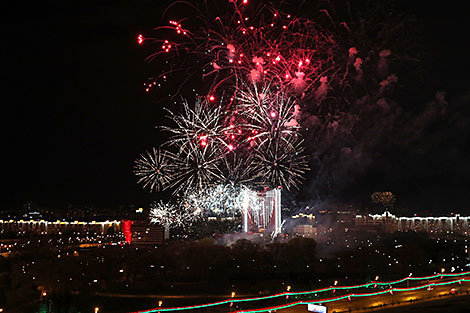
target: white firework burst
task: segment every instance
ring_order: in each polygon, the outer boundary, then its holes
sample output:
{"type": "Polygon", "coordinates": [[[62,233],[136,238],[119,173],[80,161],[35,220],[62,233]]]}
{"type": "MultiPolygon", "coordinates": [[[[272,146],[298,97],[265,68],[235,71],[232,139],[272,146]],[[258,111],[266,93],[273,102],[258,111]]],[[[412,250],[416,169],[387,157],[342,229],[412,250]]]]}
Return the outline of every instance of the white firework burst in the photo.
{"type": "Polygon", "coordinates": [[[194,143],[188,142],[181,150],[175,159],[175,163],[178,167],[178,171],[172,184],[175,188],[174,194],[184,191],[194,189],[203,189],[211,186],[222,179],[220,167],[223,155],[221,155],[218,149],[211,146],[207,146],[201,147],[194,143]]]}
{"type": "Polygon", "coordinates": [[[183,101],[183,112],[180,114],[176,114],[168,110],[170,119],[174,122],[175,126],[171,127],[162,125],[162,129],[173,134],[167,144],[177,147],[179,149],[192,149],[196,146],[206,147],[210,146],[214,149],[218,149],[222,150],[229,145],[223,139],[223,135],[226,128],[223,123],[224,115],[221,106],[212,106],[207,100],[197,99],[191,108],[187,101],[183,101]]]}
{"type": "Polygon", "coordinates": [[[303,153],[304,149],[301,145],[301,141],[292,136],[288,141],[284,140],[271,140],[262,147],[256,150],[253,159],[253,164],[256,169],[257,177],[262,185],[274,187],[282,186],[289,190],[292,187],[297,188],[304,176],[305,172],[309,170],[307,157],[303,153]]]}
{"type": "Polygon", "coordinates": [[[173,153],[155,148],[151,151],[147,151],[145,154],[141,154],[140,158],[135,161],[134,169],[134,173],[138,178],[138,183],[142,183],[144,188],[148,187],[152,191],[160,191],[170,187],[176,176],[176,168],[173,161],[177,157],[173,153]]]}
{"type": "Polygon", "coordinates": [[[273,140],[284,140],[288,141],[290,136],[297,135],[299,128],[296,118],[299,113],[294,99],[286,96],[285,92],[279,92],[272,90],[269,84],[263,86],[260,90],[256,85],[250,86],[245,86],[238,94],[238,106],[239,110],[244,117],[244,122],[243,126],[250,132],[250,136],[246,139],[249,141],[255,141],[257,146],[263,145],[273,140]]]}
{"type": "Polygon", "coordinates": [[[185,202],[190,206],[203,212],[207,215],[226,216],[234,216],[239,215],[247,209],[248,205],[254,210],[259,206],[257,202],[257,193],[244,185],[224,184],[220,184],[203,190],[197,189],[192,190],[184,195],[185,202]]]}
{"type": "Polygon", "coordinates": [[[151,205],[149,217],[151,222],[159,224],[170,229],[183,228],[187,227],[191,225],[201,217],[201,211],[185,204],[181,203],[177,205],[161,202],[155,202],[151,205]]]}

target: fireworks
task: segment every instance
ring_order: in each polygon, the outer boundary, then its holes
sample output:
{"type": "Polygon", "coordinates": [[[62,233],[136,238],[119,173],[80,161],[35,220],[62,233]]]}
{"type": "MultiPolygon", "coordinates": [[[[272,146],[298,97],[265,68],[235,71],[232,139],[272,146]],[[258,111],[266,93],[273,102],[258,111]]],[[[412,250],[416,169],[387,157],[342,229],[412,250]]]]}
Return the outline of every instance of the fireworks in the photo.
{"type": "Polygon", "coordinates": [[[218,181],[222,179],[219,166],[221,161],[221,157],[218,150],[209,145],[199,145],[196,143],[186,143],[181,149],[180,154],[174,160],[178,168],[178,173],[174,176],[174,180],[171,186],[176,186],[175,193],[193,188],[203,189],[213,185],[218,181]]]}
{"type": "MultiPolygon", "coordinates": [[[[171,75],[179,78],[175,95],[181,95],[184,88],[195,81],[205,95],[192,102],[183,100],[181,112],[168,110],[170,125],[159,126],[170,134],[170,139],[163,145],[165,160],[156,162],[143,155],[136,163],[136,173],[141,183],[156,190],[172,188],[181,201],[207,212],[232,214],[235,207],[248,200],[240,196],[245,188],[262,187],[298,188],[309,168],[309,153],[316,162],[332,162],[335,151],[352,151],[354,143],[353,129],[363,113],[371,110],[365,104],[387,103],[386,94],[397,83],[397,76],[390,72],[390,60],[395,54],[386,45],[386,38],[374,45],[360,37],[368,37],[363,31],[363,20],[355,25],[337,21],[327,10],[319,10],[319,18],[314,20],[292,16],[269,3],[256,6],[252,2],[227,0],[210,7],[205,0],[203,9],[189,5],[195,14],[180,20],[170,20],[166,26],[156,28],[154,37],[139,35],[138,44],[151,43],[155,51],[146,59],[159,61],[166,68],[144,86],[148,92],[158,82],[163,84],[171,75]]],[[[188,2],[177,2],[166,10],[165,14],[179,14],[178,6],[188,2]]],[[[316,166],[317,178],[328,172],[323,165],[316,166]]],[[[391,25],[385,20],[377,25],[391,25]]]]}
{"type": "Polygon", "coordinates": [[[392,192],[387,191],[385,192],[375,192],[370,196],[373,203],[382,204],[385,208],[389,208],[393,206],[393,205],[396,201],[396,197],[395,196],[392,192]]]}
{"type": "Polygon", "coordinates": [[[197,99],[192,107],[187,101],[183,101],[183,113],[177,114],[169,111],[169,117],[176,126],[161,126],[162,129],[169,132],[173,135],[168,142],[171,145],[178,147],[178,149],[187,149],[191,150],[199,146],[204,149],[211,147],[212,150],[222,150],[229,145],[223,139],[223,135],[226,128],[223,123],[224,114],[220,106],[211,106],[208,102],[201,99],[197,99]]]}
{"type": "Polygon", "coordinates": [[[254,173],[254,169],[252,159],[252,155],[248,153],[243,153],[243,150],[237,150],[241,153],[227,153],[224,157],[223,162],[221,166],[221,170],[223,174],[224,181],[223,184],[245,185],[249,185],[253,181],[254,173]]]}
{"type": "MultiPolygon", "coordinates": [[[[195,18],[178,21],[169,21],[168,25],[155,29],[159,37],[145,39],[153,43],[156,49],[147,59],[169,60],[173,69],[184,70],[191,68],[198,72],[209,85],[208,94],[213,101],[214,95],[222,93],[235,95],[240,88],[239,81],[245,81],[254,84],[262,82],[273,82],[279,89],[302,97],[323,96],[321,89],[325,89],[328,81],[332,81],[344,74],[342,66],[346,61],[348,54],[337,44],[332,33],[320,25],[309,19],[295,17],[281,11],[272,4],[262,4],[254,8],[252,3],[248,4],[235,1],[227,1],[226,5],[218,3],[224,12],[212,12],[206,8],[202,10],[195,9],[195,18]],[[193,60],[197,61],[198,65],[194,67],[193,60]],[[203,11],[210,12],[207,16],[203,11]],[[191,26],[191,31],[185,28],[191,26]]],[[[156,80],[168,75],[172,70],[161,73],[156,80]]],[[[141,37],[137,40],[141,43],[141,37]]]]}
{"type": "Polygon", "coordinates": [[[265,147],[256,150],[254,154],[254,163],[257,170],[257,174],[261,182],[265,184],[267,183],[271,186],[283,186],[289,190],[291,186],[297,188],[305,173],[308,169],[308,161],[305,155],[302,155],[303,149],[301,145],[301,141],[295,141],[295,139],[285,140],[281,141],[279,140],[272,140],[265,144],[265,147]]]}
{"type": "Polygon", "coordinates": [[[165,227],[169,227],[175,225],[183,224],[183,220],[179,218],[181,216],[177,215],[176,207],[168,203],[164,203],[160,201],[161,202],[156,202],[151,205],[150,214],[150,221],[153,223],[157,223],[165,227]]]}
{"type": "Polygon", "coordinates": [[[175,205],[168,203],[161,202],[155,202],[151,205],[150,212],[150,221],[172,229],[186,227],[196,221],[197,221],[201,214],[201,210],[196,209],[187,205],[175,205]]]}
{"type": "MultiPolygon", "coordinates": [[[[157,191],[172,188],[179,201],[189,208],[209,214],[234,216],[248,207],[256,208],[255,192],[249,190],[255,186],[297,188],[308,167],[299,131],[300,107],[297,101],[298,97],[306,98],[306,92],[317,82],[317,73],[327,74],[334,63],[323,59],[334,44],[325,33],[319,32],[315,23],[306,20],[294,19],[279,12],[270,17],[271,21],[267,24],[260,24],[256,27],[248,25],[249,16],[245,18],[235,3],[235,14],[228,24],[217,18],[214,25],[206,24],[200,33],[186,29],[182,22],[171,21],[165,31],[174,30],[179,37],[177,42],[166,39],[152,39],[161,48],[148,59],[160,58],[187,61],[190,55],[196,56],[198,63],[202,64],[202,76],[210,85],[208,96],[198,98],[193,103],[183,100],[181,113],[169,112],[168,117],[172,124],[159,127],[170,134],[170,138],[163,148],[168,150],[155,149],[152,156],[149,152],[136,161],[135,172],[143,184],[157,191]],[[215,96],[222,91],[230,97],[215,96]]],[[[178,212],[185,211],[168,204],[158,203],[152,209],[152,220],[166,225],[179,224],[186,220],[178,212]]],[[[257,18],[260,22],[273,12],[272,8],[262,7],[257,18]]],[[[138,37],[139,45],[150,38],[138,37]]],[[[166,80],[168,72],[160,76],[166,80]]]]}
{"type": "Polygon", "coordinates": [[[241,112],[240,114],[243,118],[241,125],[249,134],[245,141],[254,141],[258,146],[262,146],[272,140],[285,141],[289,141],[289,137],[298,136],[299,125],[296,118],[299,118],[299,108],[293,99],[288,97],[283,93],[279,93],[273,92],[269,86],[264,86],[260,92],[256,85],[252,87],[247,86],[239,92],[238,103],[237,110],[241,112]]]}
{"type": "Polygon", "coordinates": [[[171,161],[177,158],[177,156],[167,151],[162,151],[159,149],[154,148],[152,152],[147,151],[146,154],[142,154],[140,158],[135,162],[134,171],[135,174],[138,178],[138,183],[142,183],[144,188],[149,187],[150,191],[159,191],[165,189],[170,186],[173,180],[176,176],[176,171],[175,164],[171,161]]]}
{"type": "MultiPolygon", "coordinates": [[[[185,196],[188,206],[200,209],[208,215],[225,216],[234,216],[239,214],[247,206],[243,203],[249,202],[254,203],[256,199],[256,193],[245,186],[232,184],[222,184],[202,190],[200,189],[195,189],[185,194],[185,196]]],[[[256,211],[257,206],[252,204],[256,211]]]]}
{"type": "Polygon", "coordinates": [[[256,192],[243,185],[227,184],[222,184],[215,186],[202,189],[198,188],[193,188],[185,191],[181,196],[177,198],[178,204],[165,203],[161,201],[153,203],[150,210],[150,219],[152,223],[157,223],[163,226],[174,229],[188,226],[205,216],[240,216],[241,213],[250,209],[254,211],[260,210],[260,205],[256,192]]]}

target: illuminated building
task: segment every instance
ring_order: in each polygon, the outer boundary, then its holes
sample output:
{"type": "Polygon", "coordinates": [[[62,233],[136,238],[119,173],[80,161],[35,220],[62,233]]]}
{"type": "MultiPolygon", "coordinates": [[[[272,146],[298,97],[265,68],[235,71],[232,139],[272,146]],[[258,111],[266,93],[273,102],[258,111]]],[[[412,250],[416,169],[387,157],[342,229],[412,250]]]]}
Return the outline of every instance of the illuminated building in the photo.
{"type": "Polygon", "coordinates": [[[106,234],[111,227],[114,232],[120,231],[121,222],[116,220],[99,222],[95,221],[90,222],[76,221],[64,221],[56,220],[58,221],[35,220],[0,220],[0,229],[9,232],[28,232],[44,234],[53,234],[71,231],[85,233],[106,234]]]}
{"type": "MultiPolygon", "coordinates": [[[[137,220],[131,222],[131,242],[127,242],[135,245],[156,245],[163,244],[165,240],[169,237],[168,231],[169,230],[158,224],[149,222],[148,220],[137,220]]],[[[127,241],[127,236],[125,240],[127,241]]]]}
{"type": "Polygon", "coordinates": [[[266,231],[279,233],[281,229],[281,189],[279,188],[268,190],[266,189],[257,193],[253,200],[245,203],[242,212],[242,225],[243,232],[261,232],[266,231]]]}
{"type": "Polygon", "coordinates": [[[168,238],[168,230],[157,224],[153,224],[146,221],[131,221],[127,220],[119,221],[116,220],[100,222],[94,221],[90,222],[74,221],[70,222],[66,221],[24,220],[0,220],[0,230],[6,232],[17,232],[41,234],[45,235],[50,234],[58,234],[68,232],[73,232],[85,234],[90,234],[105,235],[111,228],[114,234],[121,231],[125,234],[129,233],[125,240],[129,243],[138,244],[161,244],[164,240],[168,238]]]}
{"type": "Polygon", "coordinates": [[[293,231],[293,233],[300,236],[305,237],[311,238],[316,236],[317,234],[317,227],[313,227],[313,225],[305,224],[301,224],[303,225],[298,225],[294,226],[293,231]]]}
{"type": "Polygon", "coordinates": [[[356,228],[369,227],[377,226],[382,231],[391,233],[397,231],[421,231],[429,233],[452,232],[458,233],[466,235],[470,234],[470,217],[463,217],[458,214],[454,216],[448,217],[398,217],[386,211],[382,214],[356,215],[355,220],[355,224],[356,228]]]}

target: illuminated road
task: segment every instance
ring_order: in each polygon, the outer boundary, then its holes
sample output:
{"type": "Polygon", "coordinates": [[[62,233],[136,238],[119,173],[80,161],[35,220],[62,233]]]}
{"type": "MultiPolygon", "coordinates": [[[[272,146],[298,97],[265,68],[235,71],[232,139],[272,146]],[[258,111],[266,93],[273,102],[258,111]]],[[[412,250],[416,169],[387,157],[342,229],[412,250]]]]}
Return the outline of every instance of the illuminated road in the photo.
{"type": "MultiPolygon", "coordinates": [[[[419,302],[430,301],[461,295],[470,295],[470,285],[469,272],[455,274],[439,274],[426,277],[409,278],[387,282],[367,283],[362,285],[324,288],[316,291],[285,293],[256,298],[225,300],[213,303],[199,304],[172,306],[166,306],[140,312],[173,312],[177,311],[196,312],[213,312],[262,313],[273,312],[294,313],[307,312],[307,303],[313,303],[326,305],[330,313],[378,310],[412,304],[419,302]]],[[[186,302],[189,298],[182,295],[179,302],[186,302]]]]}
{"type": "MultiPolygon", "coordinates": [[[[376,310],[380,308],[393,308],[399,305],[407,305],[418,302],[438,300],[447,297],[470,294],[470,283],[466,282],[461,285],[457,284],[453,285],[441,286],[434,287],[433,290],[428,290],[424,289],[411,291],[395,292],[393,295],[390,293],[374,296],[361,298],[352,298],[351,301],[347,299],[337,301],[332,303],[326,304],[329,313],[333,313],[355,311],[368,311],[374,309],[376,310]],[[454,294],[452,294],[451,289],[454,289],[454,294]]],[[[300,305],[295,307],[285,309],[277,310],[277,312],[290,313],[308,312],[306,305],[300,305]]]]}

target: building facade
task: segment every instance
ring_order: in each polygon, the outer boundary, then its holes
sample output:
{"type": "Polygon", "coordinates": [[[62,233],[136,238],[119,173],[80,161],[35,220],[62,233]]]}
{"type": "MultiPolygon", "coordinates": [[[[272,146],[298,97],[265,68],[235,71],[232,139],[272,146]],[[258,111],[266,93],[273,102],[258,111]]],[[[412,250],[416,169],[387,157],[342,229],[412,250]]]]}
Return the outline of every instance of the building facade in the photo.
{"type": "Polygon", "coordinates": [[[397,231],[423,231],[431,234],[436,233],[448,232],[457,233],[464,235],[470,235],[470,217],[463,217],[458,214],[450,217],[398,217],[386,211],[382,214],[356,215],[355,220],[355,228],[368,227],[374,227],[378,228],[382,231],[391,233],[397,231]]]}
{"type": "Polygon", "coordinates": [[[90,222],[74,221],[64,221],[56,220],[58,221],[35,220],[0,220],[0,230],[4,232],[18,232],[44,234],[55,234],[69,232],[87,233],[106,234],[111,227],[114,232],[120,231],[120,221],[110,221],[98,222],[94,221],[90,222]]]}

